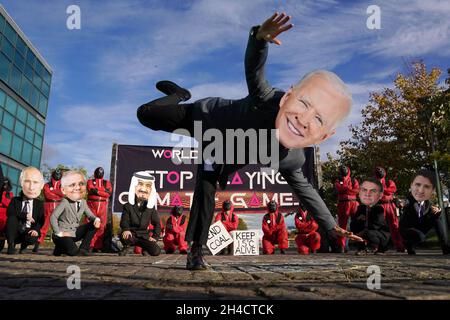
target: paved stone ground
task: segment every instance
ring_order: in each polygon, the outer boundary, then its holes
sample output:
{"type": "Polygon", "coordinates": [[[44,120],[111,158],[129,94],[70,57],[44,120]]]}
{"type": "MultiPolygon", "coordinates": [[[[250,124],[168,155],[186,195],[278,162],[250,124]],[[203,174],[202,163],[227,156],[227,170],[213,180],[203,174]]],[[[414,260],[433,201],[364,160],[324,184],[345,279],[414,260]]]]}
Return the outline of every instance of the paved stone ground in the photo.
{"type": "Polygon", "coordinates": [[[285,255],[259,256],[207,256],[206,260],[211,264],[211,270],[194,272],[185,270],[186,255],[170,255],[162,254],[157,257],[148,257],[133,255],[122,257],[112,254],[98,254],[88,257],[53,257],[50,249],[44,249],[38,254],[28,253],[13,255],[0,254],[0,299],[115,299],[119,300],[134,299],[212,299],[216,300],[227,299],[262,299],[345,299],[450,299],[450,256],[443,256],[439,250],[419,250],[416,256],[391,252],[383,256],[356,256],[352,253],[342,254],[319,254],[302,257],[292,250],[285,255]],[[368,290],[366,283],[368,277],[367,268],[371,265],[378,265],[381,269],[381,290],[368,290]],[[71,265],[78,265],[81,271],[81,290],[68,290],[66,284],[69,275],[66,269],[71,265]]]}

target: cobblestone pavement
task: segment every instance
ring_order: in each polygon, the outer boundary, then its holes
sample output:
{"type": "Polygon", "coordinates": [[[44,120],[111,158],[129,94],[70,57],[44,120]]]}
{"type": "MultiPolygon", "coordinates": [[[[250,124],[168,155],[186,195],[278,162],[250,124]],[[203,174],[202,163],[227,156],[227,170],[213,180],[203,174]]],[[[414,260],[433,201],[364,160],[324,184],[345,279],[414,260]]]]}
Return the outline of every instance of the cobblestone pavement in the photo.
{"type": "Polygon", "coordinates": [[[186,255],[170,255],[162,254],[157,257],[142,256],[133,254],[123,257],[112,254],[97,254],[87,257],[53,257],[50,249],[44,249],[38,254],[25,253],[11,256],[4,253],[0,254],[0,299],[184,299],[240,299],[334,299],[450,299],[450,256],[443,256],[439,250],[419,250],[415,257],[393,252],[382,256],[356,256],[352,253],[342,254],[321,254],[302,256],[293,251],[288,251],[286,255],[256,256],[207,256],[206,259],[211,266],[210,270],[196,272],[185,270],[186,255]],[[381,288],[372,290],[367,289],[367,268],[372,265],[380,266],[381,273],[381,288]],[[71,265],[77,265],[81,271],[81,290],[71,290],[67,289],[67,280],[70,275],[66,269],[71,265]]]}

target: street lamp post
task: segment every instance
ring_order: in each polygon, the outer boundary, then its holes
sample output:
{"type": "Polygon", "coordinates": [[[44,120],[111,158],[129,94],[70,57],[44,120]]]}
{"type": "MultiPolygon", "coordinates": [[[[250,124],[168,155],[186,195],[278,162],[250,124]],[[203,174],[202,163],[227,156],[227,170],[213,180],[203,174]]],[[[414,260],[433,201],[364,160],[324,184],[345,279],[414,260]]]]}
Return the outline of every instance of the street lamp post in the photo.
{"type": "MultiPolygon", "coordinates": [[[[419,114],[419,119],[425,123],[428,129],[427,130],[429,137],[431,137],[431,145],[432,153],[435,153],[436,149],[436,141],[435,128],[432,121],[434,116],[434,113],[432,107],[432,101],[431,97],[425,97],[420,100],[421,104],[425,107],[419,114]]],[[[433,158],[433,165],[436,177],[436,188],[439,206],[442,210],[441,215],[444,225],[444,240],[448,243],[448,227],[446,214],[443,202],[443,196],[439,173],[438,166],[436,158],[433,158]]]]}

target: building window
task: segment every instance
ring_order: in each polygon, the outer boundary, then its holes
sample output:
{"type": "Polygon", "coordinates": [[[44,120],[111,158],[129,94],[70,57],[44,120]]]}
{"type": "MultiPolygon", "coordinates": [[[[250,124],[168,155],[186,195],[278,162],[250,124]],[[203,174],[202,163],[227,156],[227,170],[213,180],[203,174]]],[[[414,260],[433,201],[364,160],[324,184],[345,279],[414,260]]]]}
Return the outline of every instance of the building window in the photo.
{"type": "Polygon", "coordinates": [[[7,130],[4,128],[2,128],[1,131],[2,142],[0,145],[0,153],[2,153],[8,155],[10,154],[11,145],[12,141],[12,136],[13,136],[11,131],[7,130]]]}

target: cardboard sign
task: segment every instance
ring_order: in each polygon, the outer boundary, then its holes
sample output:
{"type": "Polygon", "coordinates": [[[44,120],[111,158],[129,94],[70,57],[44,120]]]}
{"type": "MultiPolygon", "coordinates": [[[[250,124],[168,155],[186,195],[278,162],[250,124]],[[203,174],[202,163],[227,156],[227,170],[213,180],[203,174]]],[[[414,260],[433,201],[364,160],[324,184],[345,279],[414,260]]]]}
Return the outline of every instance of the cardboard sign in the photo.
{"type": "Polygon", "coordinates": [[[211,225],[209,231],[208,235],[207,246],[213,255],[219,252],[233,242],[233,239],[224,226],[221,221],[217,221],[217,222],[211,225]]]}
{"type": "Polygon", "coordinates": [[[259,247],[260,231],[255,229],[253,230],[248,230],[232,231],[231,233],[233,240],[233,255],[259,255],[259,247]]]}

